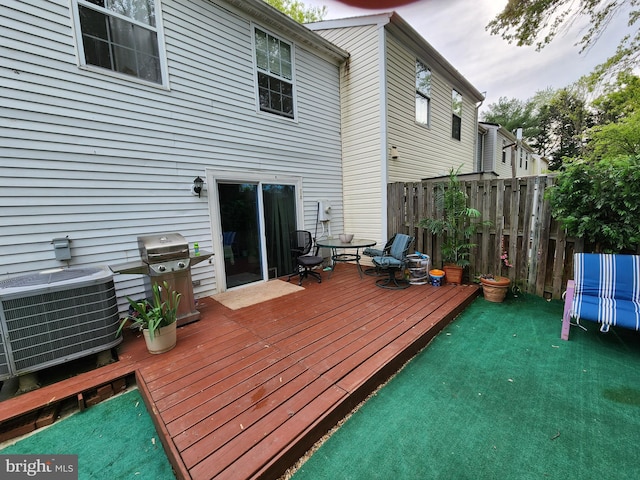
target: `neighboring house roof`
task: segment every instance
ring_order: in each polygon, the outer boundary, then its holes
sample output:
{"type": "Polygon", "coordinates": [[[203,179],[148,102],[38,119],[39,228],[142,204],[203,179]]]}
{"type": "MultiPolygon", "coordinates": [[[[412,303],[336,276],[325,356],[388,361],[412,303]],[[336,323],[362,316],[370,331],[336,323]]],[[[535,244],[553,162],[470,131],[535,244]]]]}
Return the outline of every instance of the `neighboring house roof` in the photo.
{"type": "Polygon", "coordinates": [[[395,12],[388,12],[378,14],[317,22],[305,24],[310,30],[320,30],[371,25],[376,25],[390,29],[407,47],[412,49],[421,57],[433,64],[437,64],[441,73],[451,82],[463,89],[462,93],[470,95],[477,103],[485,99],[484,95],[479,91],[430,44],[408,23],[399,15],[395,12]]]}
{"type": "Polygon", "coordinates": [[[226,0],[226,3],[230,4],[244,12],[256,17],[263,22],[263,25],[281,33],[286,33],[291,39],[311,49],[320,50],[340,63],[348,58],[349,54],[344,50],[311,31],[303,25],[268,4],[263,0],[226,0]]]}

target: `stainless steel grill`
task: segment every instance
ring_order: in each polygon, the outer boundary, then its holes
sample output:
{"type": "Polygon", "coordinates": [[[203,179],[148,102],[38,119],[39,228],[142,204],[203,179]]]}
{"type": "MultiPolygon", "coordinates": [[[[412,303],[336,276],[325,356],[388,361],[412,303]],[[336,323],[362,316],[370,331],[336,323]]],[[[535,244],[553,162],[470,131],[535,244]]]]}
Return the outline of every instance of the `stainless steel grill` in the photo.
{"type": "Polygon", "coordinates": [[[151,291],[151,282],[161,284],[167,282],[171,288],[181,294],[181,299],[178,311],[178,326],[193,322],[199,319],[200,314],[195,308],[195,301],[191,273],[191,267],[209,258],[213,254],[201,251],[198,255],[191,255],[188,243],[180,233],[163,233],[161,234],[140,236],[137,238],[139,252],[141,260],[137,262],[132,262],[111,267],[115,273],[126,274],[142,274],[149,277],[148,291],[151,291]]]}
{"type": "Polygon", "coordinates": [[[138,245],[141,261],[149,267],[147,274],[151,276],[161,276],[167,273],[185,270],[189,270],[190,264],[189,245],[185,238],[179,233],[166,233],[166,234],[138,236],[138,245]]]}

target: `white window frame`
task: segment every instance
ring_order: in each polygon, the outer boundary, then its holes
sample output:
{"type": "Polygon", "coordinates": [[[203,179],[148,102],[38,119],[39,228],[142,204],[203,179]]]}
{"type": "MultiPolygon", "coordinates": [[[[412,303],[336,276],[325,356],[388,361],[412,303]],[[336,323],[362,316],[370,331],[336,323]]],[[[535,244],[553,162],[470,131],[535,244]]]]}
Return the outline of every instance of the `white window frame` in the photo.
{"type": "Polygon", "coordinates": [[[151,86],[169,89],[168,72],[162,20],[162,14],[160,0],[153,0],[154,4],[155,27],[144,23],[137,21],[132,18],[113,11],[109,11],[85,0],[71,0],[72,13],[73,15],[72,21],[74,30],[78,67],[84,70],[90,71],[151,86]],[[130,75],[99,66],[87,63],[85,55],[80,20],[79,9],[79,5],[98,11],[155,32],[156,36],[160,66],[160,82],[158,83],[141,78],[134,75],[130,75]]]}
{"type": "Polygon", "coordinates": [[[452,116],[451,133],[452,139],[456,140],[461,141],[462,137],[462,118],[463,98],[462,94],[456,90],[452,88],[452,104],[451,102],[452,110],[452,116]],[[453,128],[456,117],[459,121],[459,139],[454,134],[454,130],[453,128]],[[459,106],[458,110],[455,106],[459,106]]]}
{"type": "Polygon", "coordinates": [[[431,82],[433,75],[430,68],[425,63],[418,59],[416,59],[415,66],[416,94],[415,116],[415,120],[418,125],[426,127],[430,127],[431,113],[431,90],[432,86],[431,82]],[[429,72],[429,80],[428,91],[418,88],[418,68],[420,67],[429,72]],[[426,106],[427,116],[426,123],[421,121],[418,117],[418,100],[426,100],[426,106]]]}
{"type": "Polygon", "coordinates": [[[296,51],[296,47],[294,43],[276,35],[267,29],[257,24],[251,23],[252,52],[253,63],[254,69],[255,91],[256,113],[267,115],[271,118],[277,118],[289,121],[297,122],[298,115],[297,110],[296,66],[295,63],[296,51]],[[269,36],[289,46],[291,58],[291,79],[277,75],[259,68],[256,56],[256,30],[259,30],[269,36]],[[287,82],[291,84],[292,92],[293,116],[291,117],[282,112],[278,113],[277,111],[270,109],[263,109],[260,100],[259,72],[276,78],[281,81],[287,82]]]}

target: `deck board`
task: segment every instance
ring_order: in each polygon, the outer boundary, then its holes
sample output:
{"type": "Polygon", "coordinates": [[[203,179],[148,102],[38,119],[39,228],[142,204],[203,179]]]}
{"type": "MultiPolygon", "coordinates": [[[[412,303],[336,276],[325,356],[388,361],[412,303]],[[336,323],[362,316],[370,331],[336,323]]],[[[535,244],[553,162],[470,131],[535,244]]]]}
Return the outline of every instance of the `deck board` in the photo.
{"type": "Polygon", "coordinates": [[[0,422],[48,404],[51,398],[70,397],[113,376],[134,372],[144,399],[178,478],[209,479],[277,478],[340,419],[422,348],[478,294],[477,286],[445,286],[415,285],[399,292],[375,287],[375,277],[359,278],[354,266],[345,264],[329,279],[323,274],[323,282],[304,281],[304,290],[234,311],[209,298],[198,300],[201,320],[178,329],[178,346],[163,355],[149,355],[141,337],[129,333],[118,350],[120,360],[116,363],[22,396],[0,403],[0,422]]]}

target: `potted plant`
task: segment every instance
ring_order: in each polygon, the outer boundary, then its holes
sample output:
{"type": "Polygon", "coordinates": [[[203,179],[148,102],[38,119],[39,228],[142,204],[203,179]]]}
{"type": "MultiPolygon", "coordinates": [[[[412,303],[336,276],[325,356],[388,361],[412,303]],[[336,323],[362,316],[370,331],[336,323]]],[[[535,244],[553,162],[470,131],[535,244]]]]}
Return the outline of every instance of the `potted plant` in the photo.
{"type": "MultiPolygon", "coordinates": [[[[481,274],[478,278],[483,290],[484,298],[489,301],[498,303],[502,303],[511,284],[510,278],[501,275],[485,274],[481,274]]],[[[509,268],[513,267],[512,263],[508,260],[508,255],[504,248],[504,238],[501,239],[501,254],[500,258],[501,266],[500,271],[502,267],[509,268]]]]}
{"type": "Polygon", "coordinates": [[[436,206],[439,218],[428,218],[420,221],[419,226],[428,230],[441,238],[441,249],[446,281],[452,283],[461,283],[462,279],[463,268],[469,265],[470,250],[477,245],[471,240],[479,227],[490,225],[488,221],[474,220],[479,218],[481,214],[478,210],[467,206],[467,196],[458,177],[460,167],[456,171],[451,167],[447,183],[439,183],[436,195],[436,206]]]}
{"type": "Polygon", "coordinates": [[[509,278],[501,276],[495,276],[491,274],[480,275],[479,280],[482,286],[484,298],[488,301],[497,303],[501,303],[504,299],[511,283],[509,278]]]}
{"type": "Polygon", "coordinates": [[[128,297],[127,298],[132,310],[133,314],[122,321],[116,336],[120,334],[121,330],[128,321],[132,321],[132,328],[137,328],[143,332],[148,351],[154,354],[163,353],[172,349],[176,344],[177,312],[181,297],[181,294],[171,289],[166,281],[163,284],[166,300],[163,299],[162,288],[155,282],[152,287],[154,297],[150,300],[135,301],[128,297]]]}

